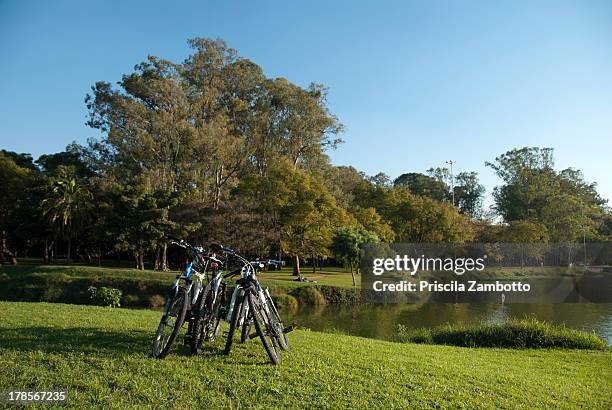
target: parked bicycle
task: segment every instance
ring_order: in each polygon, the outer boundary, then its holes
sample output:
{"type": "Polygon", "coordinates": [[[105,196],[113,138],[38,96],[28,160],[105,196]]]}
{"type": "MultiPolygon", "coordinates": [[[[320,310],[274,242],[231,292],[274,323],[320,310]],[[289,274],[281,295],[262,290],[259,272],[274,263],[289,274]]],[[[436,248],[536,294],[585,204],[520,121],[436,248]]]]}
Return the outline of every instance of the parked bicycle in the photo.
{"type": "Polygon", "coordinates": [[[200,247],[196,247],[181,239],[171,236],[167,236],[171,239],[171,243],[184,249],[188,252],[189,260],[185,269],[181,274],[177,275],[173,284],[166,298],[161,320],[154,339],[153,348],[153,355],[157,358],[163,358],[169,353],[175,342],[186,318],[188,311],[189,305],[196,305],[204,288],[203,284],[206,277],[206,270],[209,269],[210,258],[205,257],[204,249],[200,247]]]}
{"type": "Polygon", "coordinates": [[[264,268],[264,263],[260,261],[251,262],[230,248],[215,244],[213,249],[224,252],[225,254],[238,260],[241,265],[240,272],[242,277],[236,283],[236,287],[233,292],[227,314],[230,325],[225,346],[224,353],[229,355],[236,330],[242,327],[241,341],[245,342],[251,338],[259,336],[266,351],[272,363],[277,364],[281,361],[280,349],[289,350],[289,342],[286,334],[291,331],[291,327],[285,328],[268,290],[262,288],[257,277],[256,272],[264,268]],[[256,333],[250,335],[251,325],[255,326],[256,333]]]}

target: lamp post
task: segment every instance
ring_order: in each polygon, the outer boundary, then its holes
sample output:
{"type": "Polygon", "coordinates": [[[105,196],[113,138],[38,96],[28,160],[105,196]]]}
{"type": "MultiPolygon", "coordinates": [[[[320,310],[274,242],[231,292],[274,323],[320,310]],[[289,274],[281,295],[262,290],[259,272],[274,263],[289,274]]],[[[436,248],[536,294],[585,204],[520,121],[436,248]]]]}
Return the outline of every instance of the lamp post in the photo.
{"type": "Polygon", "coordinates": [[[457,163],[455,162],[457,161],[449,160],[445,162],[450,165],[451,183],[451,187],[452,203],[453,207],[455,206],[455,202],[454,183],[453,164],[457,163]]]}

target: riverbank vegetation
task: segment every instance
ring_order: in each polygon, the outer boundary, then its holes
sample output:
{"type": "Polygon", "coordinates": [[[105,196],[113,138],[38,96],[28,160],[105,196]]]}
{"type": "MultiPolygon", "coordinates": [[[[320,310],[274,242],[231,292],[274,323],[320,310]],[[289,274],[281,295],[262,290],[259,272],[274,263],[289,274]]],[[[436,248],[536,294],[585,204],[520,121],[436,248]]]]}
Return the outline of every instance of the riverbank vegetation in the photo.
{"type": "MultiPolygon", "coordinates": [[[[158,307],[163,305],[166,294],[177,272],[164,272],[149,270],[142,271],[132,268],[105,268],[82,265],[61,266],[53,265],[21,265],[17,266],[0,266],[0,300],[19,301],[36,301],[81,304],[94,304],[89,287],[115,289],[121,292],[120,302],[121,306],[141,307],[158,307]]],[[[318,305],[328,303],[354,304],[359,303],[360,297],[359,289],[353,287],[350,273],[344,272],[336,268],[319,272],[311,276],[317,282],[304,282],[296,281],[290,268],[279,271],[264,272],[260,276],[261,283],[269,288],[281,306],[291,309],[297,303],[304,305],[318,305]],[[307,291],[300,290],[307,287],[307,291]]]]}
{"type": "Polygon", "coordinates": [[[416,343],[449,345],[467,347],[510,348],[520,348],[524,349],[547,348],[587,349],[604,350],[609,349],[607,343],[595,334],[568,328],[564,326],[531,319],[523,319],[521,320],[511,320],[501,324],[482,324],[467,326],[452,324],[431,328],[422,328],[411,331],[400,325],[398,329],[397,341],[416,343]]]}
{"type": "Polygon", "coordinates": [[[570,243],[609,240],[612,234],[612,214],[596,189],[577,169],[555,170],[552,149],[534,147],[509,150],[488,164],[503,181],[493,192],[493,210],[482,209],[483,189],[475,172],[467,170],[452,176],[446,168],[432,168],[424,173],[411,170],[392,181],[386,174],[369,176],[350,166],[332,166],[327,153],[342,143],[343,124],[328,109],[325,87],[316,83],[303,88],[283,78],[269,78],[257,64],[241,56],[222,41],[197,38],[189,41],[193,53],[180,63],[152,56],[121,78],[96,82],[87,96],[88,124],[98,136],[85,145],[70,144],[64,152],[45,154],[34,160],[28,153],[0,152],[0,254],[6,263],[16,264],[21,256],[39,257],[46,263],[71,263],[75,260],[97,266],[108,258],[129,259],[135,268],[178,269],[184,261],[178,251],[168,249],[164,234],[173,233],[201,245],[217,240],[251,256],[271,256],[289,261],[295,275],[301,275],[300,263],[333,259],[355,270],[355,252],[363,242],[451,242],[570,243]]]}
{"type": "Polygon", "coordinates": [[[610,408],[612,401],[609,392],[612,387],[612,351],[552,349],[485,349],[398,343],[334,334],[297,330],[290,334],[292,351],[284,356],[281,366],[270,366],[261,345],[255,341],[245,344],[236,343],[229,356],[220,355],[222,340],[197,356],[189,356],[187,348],[180,346],[164,360],[156,360],[150,356],[153,332],[159,320],[159,312],[57,304],[0,302],[3,319],[0,323],[0,385],[4,388],[67,389],[69,408],[150,406],[183,407],[257,407],[264,403],[269,407],[326,407],[333,403],[349,408],[375,407],[510,408],[556,408],[569,406],[598,409],[610,408]]]}

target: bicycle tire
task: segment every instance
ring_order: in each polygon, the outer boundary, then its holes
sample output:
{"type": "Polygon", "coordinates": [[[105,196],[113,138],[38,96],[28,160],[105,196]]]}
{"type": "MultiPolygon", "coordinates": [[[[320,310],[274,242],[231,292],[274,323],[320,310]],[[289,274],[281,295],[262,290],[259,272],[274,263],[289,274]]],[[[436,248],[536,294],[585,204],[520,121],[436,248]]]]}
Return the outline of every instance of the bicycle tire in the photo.
{"type": "Polygon", "coordinates": [[[266,301],[269,306],[270,313],[272,317],[271,319],[274,323],[272,324],[277,328],[278,338],[278,343],[281,349],[285,351],[289,351],[290,349],[289,341],[287,335],[284,331],[284,326],[281,319],[277,309],[276,308],[271,297],[267,291],[265,294],[266,301]]]}
{"type": "Polygon", "coordinates": [[[278,349],[276,337],[273,335],[268,335],[269,319],[266,319],[267,314],[258,303],[257,296],[252,291],[248,293],[248,299],[249,307],[257,333],[260,338],[268,356],[273,364],[276,365],[281,362],[281,357],[278,349]]]}
{"type": "Polygon", "coordinates": [[[204,318],[206,314],[209,307],[209,301],[208,296],[210,292],[210,287],[206,286],[202,293],[198,298],[197,309],[192,331],[192,336],[190,342],[190,348],[192,354],[196,354],[200,352],[205,336],[203,333],[205,328],[204,318]]]}
{"type": "Polygon", "coordinates": [[[244,343],[250,340],[250,333],[252,325],[252,324],[249,318],[248,317],[244,324],[243,323],[241,334],[241,340],[240,338],[241,343],[244,343]]]}
{"type": "Polygon", "coordinates": [[[153,346],[153,353],[154,357],[161,359],[165,357],[170,351],[181,329],[184,322],[189,302],[187,289],[182,286],[178,286],[174,295],[170,294],[166,298],[173,298],[167,303],[171,303],[167,314],[163,315],[156,333],[153,346]],[[161,337],[163,331],[167,325],[167,319],[170,317],[174,307],[177,307],[177,312],[176,321],[174,322],[173,329],[165,345],[160,348],[161,337]]]}
{"type": "Polygon", "coordinates": [[[230,321],[230,325],[228,333],[224,350],[224,354],[227,355],[230,353],[234,335],[242,309],[243,304],[245,299],[245,293],[243,289],[238,290],[234,304],[234,307],[230,321]]]}

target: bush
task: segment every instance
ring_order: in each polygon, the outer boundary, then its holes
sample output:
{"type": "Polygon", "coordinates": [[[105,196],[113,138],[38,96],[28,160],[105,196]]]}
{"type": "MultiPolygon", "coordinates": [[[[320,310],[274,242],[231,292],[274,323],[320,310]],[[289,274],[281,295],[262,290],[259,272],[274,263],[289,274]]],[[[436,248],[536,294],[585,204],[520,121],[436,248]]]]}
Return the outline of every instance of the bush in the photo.
{"type": "Polygon", "coordinates": [[[305,286],[298,289],[297,294],[297,298],[301,304],[310,305],[323,305],[327,303],[327,301],[323,295],[316,287],[312,286],[305,286]]]}
{"type": "Polygon", "coordinates": [[[119,307],[121,299],[122,293],[120,290],[114,288],[106,287],[102,287],[98,288],[91,285],[88,289],[90,299],[94,304],[99,305],[113,307],[119,307]]]}
{"type": "Polygon", "coordinates": [[[126,294],[128,295],[124,295],[122,301],[122,305],[127,306],[136,306],[140,305],[141,301],[139,296],[138,295],[130,294],[126,294]]]}
{"type": "Polygon", "coordinates": [[[359,304],[361,301],[360,288],[349,288],[329,286],[316,286],[316,288],[324,297],[327,302],[331,304],[335,304],[350,305],[359,304]]]}
{"type": "Polygon", "coordinates": [[[155,308],[163,307],[165,304],[165,299],[162,295],[157,294],[152,296],[149,299],[149,306],[155,308]]]}
{"type": "Polygon", "coordinates": [[[567,328],[563,325],[557,325],[533,319],[525,319],[521,320],[512,320],[504,324],[481,324],[473,326],[459,326],[447,325],[434,328],[421,328],[410,332],[403,325],[398,326],[398,341],[418,343],[451,345],[466,347],[522,348],[556,348],[604,350],[608,347],[607,343],[595,334],[567,328]]]}
{"type": "Polygon", "coordinates": [[[298,308],[298,300],[293,296],[286,294],[279,294],[272,297],[275,305],[280,309],[294,310],[298,308]]]}

